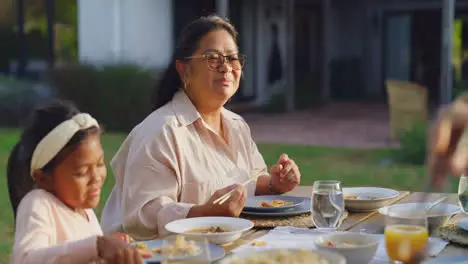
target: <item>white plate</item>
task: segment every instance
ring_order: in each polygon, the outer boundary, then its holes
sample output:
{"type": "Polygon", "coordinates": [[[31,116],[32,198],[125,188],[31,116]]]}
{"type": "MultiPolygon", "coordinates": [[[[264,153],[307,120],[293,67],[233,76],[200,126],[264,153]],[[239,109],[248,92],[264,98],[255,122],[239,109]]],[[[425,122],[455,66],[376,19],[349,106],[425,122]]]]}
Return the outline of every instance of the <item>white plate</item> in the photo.
{"type": "MultiPolygon", "coordinates": [[[[211,261],[215,261],[220,259],[224,257],[225,255],[225,250],[219,246],[211,244],[208,244],[209,249],[210,253],[210,257],[211,261]]],[[[150,240],[146,241],[140,241],[132,243],[133,244],[141,243],[146,244],[148,248],[152,249],[157,248],[161,248],[163,244],[163,240],[150,240]]],[[[156,263],[160,264],[162,260],[163,260],[161,256],[157,254],[154,254],[152,258],[144,259],[144,263],[149,264],[156,263]]],[[[182,257],[171,259],[173,261],[189,260],[193,260],[206,261],[203,257],[200,257],[200,255],[196,255],[198,256],[182,257]]]]}
{"type": "MultiPolygon", "coordinates": [[[[456,205],[450,204],[442,203],[437,205],[431,209],[431,214],[427,216],[428,220],[428,228],[430,234],[439,227],[445,224],[456,214],[460,212],[460,207],[456,205]]],[[[425,214],[425,209],[432,203],[403,203],[401,204],[396,204],[381,208],[379,211],[380,214],[388,216],[389,207],[390,209],[391,207],[392,217],[401,218],[409,218],[423,214],[425,214]]]]}
{"type": "MultiPolygon", "coordinates": [[[[219,264],[231,264],[235,261],[237,260],[241,260],[254,255],[257,254],[269,254],[269,253],[277,251],[279,249],[268,249],[264,250],[259,250],[255,252],[251,252],[236,253],[225,258],[220,261],[219,264]]],[[[346,260],[345,257],[337,253],[326,250],[312,250],[306,249],[312,252],[314,252],[318,254],[324,259],[328,261],[328,263],[333,264],[346,264],[346,260]]],[[[287,250],[292,250],[290,251],[299,250],[299,248],[298,248],[284,248],[287,250]]]]}
{"type": "Polygon", "coordinates": [[[348,211],[359,212],[363,212],[374,211],[389,204],[396,198],[400,195],[400,192],[391,189],[375,187],[352,187],[350,188],[343,188],[343,192],[345,201],[345,206],[348,211]],[[363,196],[368,196],[375,197],[375,199],[352,199],[345,197],[350,195],[363,196]]]}
{"type": "Polygon", "coordinates": [[[243,219],[239,218],[225,217],[199,217],[197,218],[188,218],[184,219],[176,220],[167,224],[165,227],[168,231],[178,234],[182,234],[188,238],[193,237],[206,237],[210,243],[217,244],[223,244],[231,242],[237,240],[242,234],[244,232],[254,227],[254,223],[248,220],[243,219]],[[214,233],[192,233],[187,231],[198,228],[205,228],[213,226],[219,226],[228,230],[228,232],[214,233]]]}
{"type": "MultiPolygon", "coordinates": [[[[396,204],[384,207],[379,209],[379,213],[384,215],[388,215],[389,207],[396,218],[397,217],[401,216],[402,218],[407,217],[411,217],[411,215],[421,215],[421,213],[425,213],[425,209],[432,203],[402,203],[400,204],[396,204]]],[[[456,214],[460,212],[459,206],[451,204],[442,203],[437,205],[431,209],[431,213],[427,218],[434,218],[444,216],[450,216],[456,214]]]]}

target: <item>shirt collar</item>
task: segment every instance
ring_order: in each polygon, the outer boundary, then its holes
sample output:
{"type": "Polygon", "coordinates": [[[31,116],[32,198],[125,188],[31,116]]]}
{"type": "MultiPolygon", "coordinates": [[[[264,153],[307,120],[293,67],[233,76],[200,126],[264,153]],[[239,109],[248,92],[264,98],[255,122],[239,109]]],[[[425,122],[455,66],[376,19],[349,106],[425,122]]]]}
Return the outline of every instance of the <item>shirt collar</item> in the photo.
{"type": "MultiPolygon", "coordinates": [[[[173,100],[172,98],[174,109],[177,119],[181,125],[186,126],[191,124],[197,120],[197,119],[201,119],[201,116],[187,95],[182,89],[175,94],[173,100]]],[[[222,111],[222,115],[225,120],[242,120],[242,117],[228,110],[223,107],[222,111]]]]}

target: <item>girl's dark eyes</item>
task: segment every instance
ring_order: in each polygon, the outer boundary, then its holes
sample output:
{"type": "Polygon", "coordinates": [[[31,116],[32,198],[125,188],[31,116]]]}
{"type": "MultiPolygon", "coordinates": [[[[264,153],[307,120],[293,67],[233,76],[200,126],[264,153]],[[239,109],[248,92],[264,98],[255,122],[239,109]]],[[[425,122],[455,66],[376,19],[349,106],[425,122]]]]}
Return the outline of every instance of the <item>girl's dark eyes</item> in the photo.
{"type": "Polygon", "coordinates": [[[85,172],[83,173],[80,172],[72,174],[76,177],[83,177],[87,176],[87,173],[85,172]]]}
{"type": "MultiPolygon", "coordinates": [[[[88,175],[87,171],[79,172],[80,171],[73,173],[74,176],[79,177],[83,177],[88,175]]],[[[103,161],[102,163],[98,163],[97,166],[98,167],[100,168],[105,167],[105,163],[103,161]]]]}

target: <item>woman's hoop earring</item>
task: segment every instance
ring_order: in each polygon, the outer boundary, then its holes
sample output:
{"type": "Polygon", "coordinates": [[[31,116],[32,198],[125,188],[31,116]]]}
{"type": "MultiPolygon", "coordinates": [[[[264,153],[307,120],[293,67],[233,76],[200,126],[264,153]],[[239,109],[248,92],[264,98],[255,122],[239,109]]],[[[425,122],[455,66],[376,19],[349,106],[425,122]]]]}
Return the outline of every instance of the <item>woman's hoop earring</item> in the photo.
{"type": "Polygon", "coordinates": [[[183,89],[186,91],[187,91],[187,87],[189,86],[188,78],[186,73],[184,73],[183,80],[183,87],[184,85],[183,89]]]}

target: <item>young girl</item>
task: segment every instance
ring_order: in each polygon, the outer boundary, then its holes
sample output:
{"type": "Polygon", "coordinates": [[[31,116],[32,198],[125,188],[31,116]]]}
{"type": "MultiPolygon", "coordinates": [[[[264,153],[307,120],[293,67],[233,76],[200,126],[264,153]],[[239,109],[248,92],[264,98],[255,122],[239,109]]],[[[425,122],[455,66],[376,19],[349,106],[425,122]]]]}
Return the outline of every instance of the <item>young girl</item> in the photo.
{"type": "Polygon", "coordinates": [[[93,209],[99,204],[101,189],[106,177],[106,170],[103,151],[100,141],[100,127],[96,120],[87,114],[81,113],[72,105],[62,101],[54,101],[49,104],[38,108],[33,112],[18,142],[13,149],[8,162],[7,172],[9,193],[16,221],[15,232],[15,242],[12,254],[12,263],[88,263],[100,260],[105,260],[111,263],[141,263],[141,257],[149,257],[148,252],[141,252],[116,238],[103,236],[93,209]]]}

